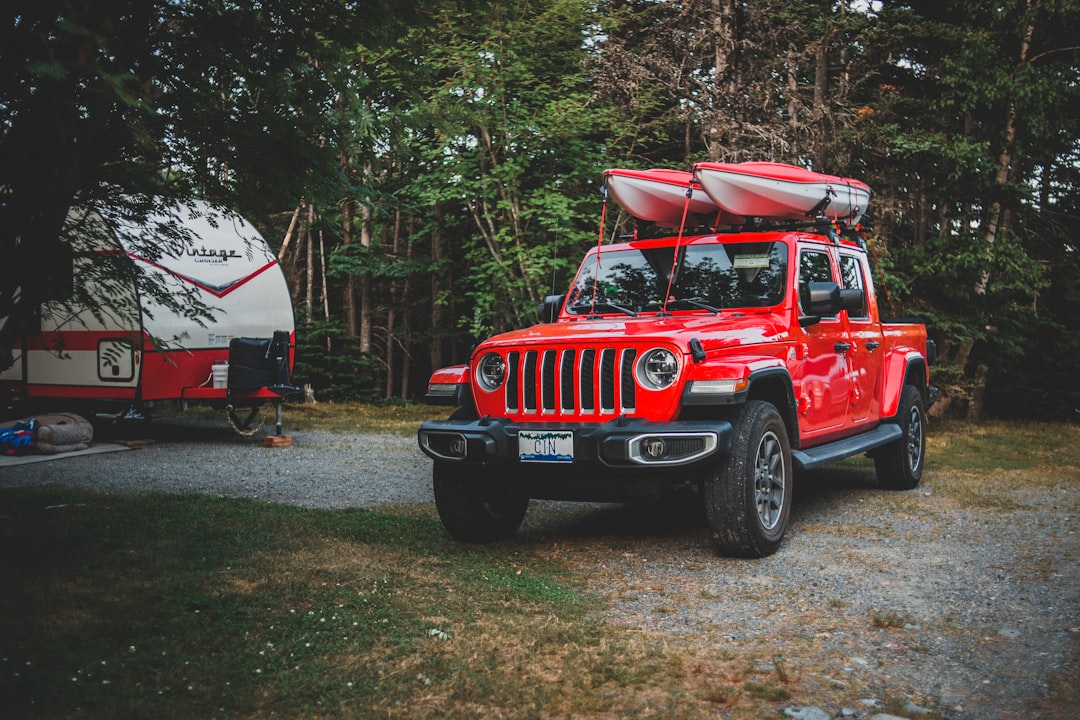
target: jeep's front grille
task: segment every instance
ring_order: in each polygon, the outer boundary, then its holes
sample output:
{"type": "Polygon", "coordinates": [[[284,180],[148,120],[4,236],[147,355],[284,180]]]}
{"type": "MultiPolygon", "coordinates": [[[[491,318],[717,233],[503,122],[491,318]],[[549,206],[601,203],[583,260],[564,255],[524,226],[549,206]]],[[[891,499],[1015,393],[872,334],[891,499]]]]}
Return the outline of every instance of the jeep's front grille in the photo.
{"type": "Polygon", "coordinates": [[[612,347],[590,347],[512,351],[507,354],[507,380],[505,384],[505,402],[508,413],[539,416],[580,415],[618,415],[633,411],[636,407],[634,368],[637,350],[630,348],[620,350],[612,347]]]}

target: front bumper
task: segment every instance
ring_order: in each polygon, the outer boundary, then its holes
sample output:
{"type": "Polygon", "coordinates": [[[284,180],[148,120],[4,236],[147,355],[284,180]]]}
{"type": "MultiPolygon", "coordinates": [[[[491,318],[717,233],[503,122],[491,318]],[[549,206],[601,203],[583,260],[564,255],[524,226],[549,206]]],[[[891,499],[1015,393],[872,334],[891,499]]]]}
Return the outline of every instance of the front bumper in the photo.
{"type": "Polygon", "coordinates": [[[436,460],[473,465],[497,465],[559,468],[597,466],[628,469],[665,468],[688,466],[714,456],[727,454],[730,450],[731,424],[725,421],[680,421],[657,423],[631,418],[621,418],[601,424],[552,423],[544,424],[517,424],[501,419],[484,418],[472,421],[425,421],[418,430],[418,441],[421,451],[436,460]],[[563,449],[573,448],[571,453],[561,453],[558,461],[533,461],[525,446],[529,443],[522,433],[562,435],[563,449]]]}

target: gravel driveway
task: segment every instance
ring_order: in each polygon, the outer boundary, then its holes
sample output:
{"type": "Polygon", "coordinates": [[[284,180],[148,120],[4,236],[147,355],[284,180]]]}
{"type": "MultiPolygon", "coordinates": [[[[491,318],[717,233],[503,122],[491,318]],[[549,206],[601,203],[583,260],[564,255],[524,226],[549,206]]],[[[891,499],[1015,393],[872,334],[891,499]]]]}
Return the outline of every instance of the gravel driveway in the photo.
{"type": "MultiPolygon", "coordinates": [[[[907,704],[904,717],[969,718],[1080,717],[1077,662],[1080,657],[1080,536],[1076,531],[1080,478],[1067,476],[1052,493],[1031,493],[1001,512],[959,510],[934,492],[945,479],[931,467],[918,491],[890,494],[874,487],[872,469],[840,469],[801,478],[790,532],[779,554],[757,561],[725,559],[713,554],[702,512],[683,500],[646,508],[533,502],[521,534],[540,553],[580,570],[589,590],[613,598],[607,620],[616,626],[657,636],[664,643],[720,653],[744,650],[765,663],[760,669],[800,678],[810,697],[792,697],[785,714],[796,718],[871,717],[887,702],[907,704]]],[[[414,439],[386,435],[352,436],[320,431],[296,431],[290,448],[265,448],[260,438],[241,438],[221,424],[180,422],[150,425],[155,443],[127,451],[0,469],[0,488],[52,483],[108,490],[191,492],[260,499],[326,509],[431,502],[430,461],[418,451],[414,439]]]]}

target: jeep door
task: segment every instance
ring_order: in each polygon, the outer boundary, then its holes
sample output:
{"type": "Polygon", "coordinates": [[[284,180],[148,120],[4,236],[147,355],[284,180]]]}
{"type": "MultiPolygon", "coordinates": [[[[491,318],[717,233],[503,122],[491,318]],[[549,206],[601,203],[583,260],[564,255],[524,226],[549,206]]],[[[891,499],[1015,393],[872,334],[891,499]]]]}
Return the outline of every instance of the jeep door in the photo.
{"type": "MultiPolygon", "coordinates": [[[[851,383],[847,350],[850,346],[847,328],[847,319],[842,312],[836,316],[825,317],[803,329],[801,340],[805,357],[794,379],[796,389],[801,435],[808,440],[841,429],[847,418],[851,383]]],[[[809,282],[838,282],[836,268],[832,253],[826,248],[804,247],[800,249],[798,282],[800,314],[806,314],[809,282]]]]}
{"type": "Polygon", "coordinates": [[[858,289],[863,291],[863,307],[859,310],[846,310],[849,338],[851,348],[846,355],[851,379],[849,418],[853,425],[877,418],[880,411],[880,399],[884,351],[881,326],[872,310],[874,306],[865,280],[867,273],[865,258],[852,253],[841,251],[840,256],[841,287],[848,289],[858,289]]]}

